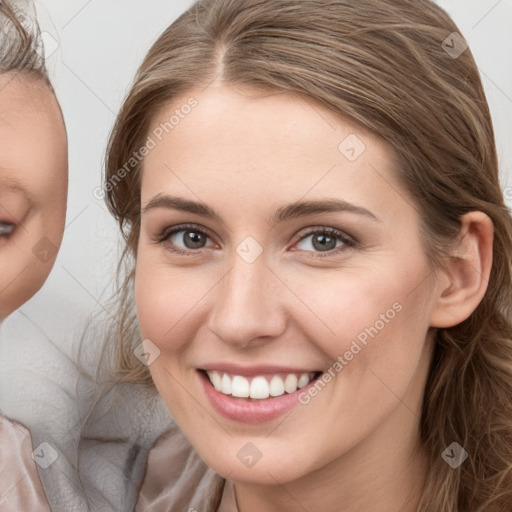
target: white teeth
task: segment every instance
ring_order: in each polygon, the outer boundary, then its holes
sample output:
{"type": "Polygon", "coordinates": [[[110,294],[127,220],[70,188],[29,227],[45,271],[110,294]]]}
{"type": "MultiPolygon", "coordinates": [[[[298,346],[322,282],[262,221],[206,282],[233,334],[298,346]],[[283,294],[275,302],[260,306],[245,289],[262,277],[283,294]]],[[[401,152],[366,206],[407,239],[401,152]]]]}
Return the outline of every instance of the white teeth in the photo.
{"type": "Polygon", "coordinates": [[[224,394],[242,398],[259,399],[260,400],[284,395],[286,393],[292,393],[306,386],[314,378],[314,373],[304,373],[299,375],[291,373],[286,375],[285,379],[280,375],[273,375],[272,377],[258,376],[251,378],[235,375],[231,376],[225,373],[216,371],[208,371],[207,373],[212,384],[216,390],[224,394]]]}
{"type": "Polygon", "coordinates": [[[245,377],[239,376],[233,376],[231,383],[231,395],[237,397],[241,397],[245,398],[249,397],[249,381],[245,377]]]}
{"type": "Polygon", "coordinates": [[[265,377],[257,377],[252,380],[250,387],[250,397],[253,399],[263,399],[268,398],[269,394],[269,383],[265,377]]]}
{"type": "Polygon", "coordinates": [[[302,373],[298,380],[298,384],[297,385],[299,389],[304,387],[309,383],[310,379],[308,374],[306,373],[303,374],[302,373]]]}
{"type": "MultiPolygon", "coordinates": [[[[283,382],[282,378],[276,375],[277,376],[273,376],[270,382],[269,390],[269,394],[274,397],[283,395],[285,391],[285,385],[283,382]]],[[[295,387],[293,391],[295,391],[297,387],[295,387]]],[[[287,378],[291,376],[290,374],[287,378]]]]}
{"type": "Polygon", "coordinates": [[[288,374],[286,378],[284,384],[284,388],[287,393],[291,393],[297,390],[297,386],[298,380],[296,375],[294,374],[288,374]]]}
{"type": "Polygon", "coordinates": [[[232,390],[231,380],[227,374],[224,374],[222,378],[221,385],[221,392],[225,394],[230,395],[232,390]]]}
{"type": "Polygon", "coordinates": [[[212,383],[217,391],[221,391],[222,389],[222,380],[218,372],[210,372],[209,375],[212,383]]]}

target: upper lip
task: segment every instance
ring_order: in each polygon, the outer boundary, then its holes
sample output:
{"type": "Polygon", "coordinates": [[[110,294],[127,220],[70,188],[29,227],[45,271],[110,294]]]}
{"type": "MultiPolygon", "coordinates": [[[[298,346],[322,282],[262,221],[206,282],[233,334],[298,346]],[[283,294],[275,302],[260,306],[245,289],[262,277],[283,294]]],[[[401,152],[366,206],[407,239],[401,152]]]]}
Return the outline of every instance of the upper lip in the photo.
{"type": "Polygon", "coordinates": [[[244,366],[232,363],[226,363],[220,362],[218,363],[211,363],[203,365],[197,369],[208,371],[217,371],[224,372],[229,374],[250,377],[267,374],[284,373],[293,373],[297,374],[308,373],[315,373],[321,371],[317,369],[310,369],[303,367],[295,366],[297,367],[287,367],[276,365],[260,365],[244,366]]]}

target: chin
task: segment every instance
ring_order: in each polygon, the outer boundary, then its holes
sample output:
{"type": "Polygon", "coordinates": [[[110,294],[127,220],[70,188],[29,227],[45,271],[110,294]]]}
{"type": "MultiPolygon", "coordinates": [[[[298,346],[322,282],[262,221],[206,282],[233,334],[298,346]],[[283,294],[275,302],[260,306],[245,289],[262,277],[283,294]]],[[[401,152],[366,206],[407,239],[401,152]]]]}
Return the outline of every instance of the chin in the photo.
{"type": "Polygon", "coordinates": [[[284,484],[298,479],[306,475],[307,468],[304,464],[303,451],[299,454],[292,446],[287,454],[285,450],[287,448],[283,446],[283,450],[277,450],[257,440],[234,438],[227,444],[215,443],[218,450],[212,451],[211,444],[205,448],[195,445],[197,451],[204,462],[214,471],[221,476],[237,482],[265,485],[274,485],[278,482],[284,484]],[[265,453],[271,454],[266,457],[265,453]]]}

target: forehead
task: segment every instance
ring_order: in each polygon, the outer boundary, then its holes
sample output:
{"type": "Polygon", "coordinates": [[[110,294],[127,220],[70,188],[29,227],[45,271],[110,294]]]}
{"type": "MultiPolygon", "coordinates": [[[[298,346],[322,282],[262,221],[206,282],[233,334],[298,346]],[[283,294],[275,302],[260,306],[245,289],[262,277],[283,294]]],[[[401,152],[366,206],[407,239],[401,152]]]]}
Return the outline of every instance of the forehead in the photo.
{"type": "Polygon", "coordinates": [[[61,145],[65,131],[59,106],[54,94],[42,80],[29,77],[14,76],[10,75],[0,75],[0,135],[4,144],[0,145],[0,166],[6,166],[6,160],[18,145],[16,141],[25,140],[29,141],[31,150],[35,150],[42,144],[46,145],[50,151],[55,150],[55,145],[61,145]]]}
{"type": "Polygon", "coordinates": [[[9,73],[5,74],[0,74],[0,119],[5,122],[9,116],[19,116],[32,112],[42,113],[50,116],[54,114],[55,107],[57,106],[54,95],[47,85],[41,79],[24,74],[9,73]]]}
{"type": "Polygon", "coordinates": [[[0,75],[0,191],[5,199],[7,192],[20,193],[31,199],[33,203],[43,200],[52,188],[55,194],[64,186],[67,178],[67,139],[63,120],[57,100],[52,92],[42,80],[31,78],[0,75]]]}
{"type": "MultiPolygon", "coordinates": [[[[301,95],[278,91],[264,91],[251,88],[219,85],[209,87],[205,90],[192,91],[177,98],[169,105],[165,106],[153,120],[153,131],[163,126],[162,143],[172,145],[174,140],[179,147],[178,139],[185,136],[189,141],[194,138],[214,135],[212,142],[217,146],[221,145],[236,149],[238,144],[242,143],[246,146],[261,146],[291,148],[295,142],[302,141],[301,147],[304,151],[313,146],[332,146],[344,130],[360,134],[376,145],[383,142],[361,126],[333,112],[312,100],[301,95]],[[195,107],[189,108],[191,99],[195,101],[195,107]]],[[[332,149],[337,150],[338,143],[332,149]]]]}
{"type": "Polygon", "coordinates": [[[227,87],[211,88],[204,90],[192,91],[176,99],[154,118],[149,133],[156,142],[144,161],[142,182],[143,196],[168,187],[182,187],[186,184],[194,185],[194,192],[199,195],[228,189],[247,196],[292,194],[294,199],[321,189],[349,194],[348,186],[354,191],[380,180],[378,173],[389,173],[394,161],[393,151],[384,141],[364,128],[305,98],[287,93],[264,93],[251,90],[236,90],[227,87]],[[187,106],[191,97],[197,105],[192,109],[187,106]],[[377,173],[371,169],[376,166],[377,173]]]}

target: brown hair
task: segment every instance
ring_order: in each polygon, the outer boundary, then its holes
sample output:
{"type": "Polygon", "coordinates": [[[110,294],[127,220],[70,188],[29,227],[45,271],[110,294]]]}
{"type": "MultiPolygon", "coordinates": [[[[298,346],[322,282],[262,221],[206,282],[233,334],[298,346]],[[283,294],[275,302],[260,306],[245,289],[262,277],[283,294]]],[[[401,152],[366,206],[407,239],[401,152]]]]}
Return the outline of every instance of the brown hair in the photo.
{"type": "MultiPolygon", "coordinates": [[[[425,392],[421,421],[421,439],[430,454],[430,466],[418,512],[494,512],[512,509],[512,264],[512,221],[500,188],[497,157],[491,117],[477,68],[469,48],[456,57],[442,43],[459,29],[442,9],[428,0],[278,0],[200,0],[164,31],[145,58],[119,114],[109,142],[106,160],[106,182],[111,184],[135,150],[143,146],[153,117],[177,96],[211,81],[301,94],[376,133],[394,148],[397,159],[397,176],[413,198],[422,219],[422,232],[426,252],[434,268],[449,256],[448,249],[459,233],[461,216],[470,211],[483,211],[494,223],[493,264],[486,294],[470,318],[454,327],[436,330],[435,349],[425,392]],[[468,460],[454,471],[440,455],[455,440],[470,454],[468,460]]],[[[118,340],[120,377],[126,380],[150,383],[149,371],[133,356],[133,349],[140,341],[133,303],[134,261],[139,233],[141,163],[106,190],[106,203],[118,222],[126,242],[121,264],[126,264],[124,279],[119,288],[119,320],[111,334],[118,340]]]]}
{"type": "Polygon", "coordinates": [[[47,72],[45,64],[44,50],[39,27],[36,21],[34,7],[30,1],[24,1],[21,8],[22,2],[11,0],[0,0],[0,74],[11,73],[15,76],[30,76],[43,80],[48,87],[53,91],[47,72]]]}

